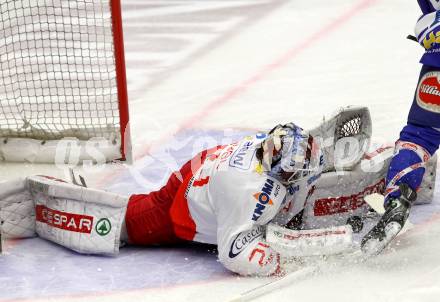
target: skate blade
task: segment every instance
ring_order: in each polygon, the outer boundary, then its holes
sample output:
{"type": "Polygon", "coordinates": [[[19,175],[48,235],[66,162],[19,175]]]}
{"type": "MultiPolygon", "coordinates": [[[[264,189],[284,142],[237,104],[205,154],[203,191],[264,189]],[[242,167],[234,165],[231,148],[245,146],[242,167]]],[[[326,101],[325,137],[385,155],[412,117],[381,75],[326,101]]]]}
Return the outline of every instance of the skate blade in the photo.
{"type": "Polygon", "coordinates": [[[400,232],[402,228],[401,225],[396,222],[391,222],[386,225],[384,230],[385,236],[381,241],[377,238],[372,238],[367,241],[361,248],[362,252],[367,256],[375,256],[379,255],[400,232]]]}

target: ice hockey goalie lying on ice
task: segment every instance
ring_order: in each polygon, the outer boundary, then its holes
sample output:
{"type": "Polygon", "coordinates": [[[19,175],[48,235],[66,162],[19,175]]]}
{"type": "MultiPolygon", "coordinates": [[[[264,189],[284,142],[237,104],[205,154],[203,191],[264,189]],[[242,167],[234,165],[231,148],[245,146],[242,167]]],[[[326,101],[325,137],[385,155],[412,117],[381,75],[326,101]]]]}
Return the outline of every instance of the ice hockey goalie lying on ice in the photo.
{"type": "MultiPolygon", "coordinates": [[[[369,144],[372,125],[367,108],[347,108],[312,130],[305,131],[293,124],[279,125],[267,133],[260,133],[232,144],[203,151],[171,176],[166,184],[158,191],[127,197],[63,182],[46,176],[33,176],[25,179],[0,183],[0,207],[1,229],[4,237],[23,238],[37,235],[79,252],[89,254],[117,254],[121,243],[141,245],[163,245],[188,241],[217,244],[220,262],[230,270],[245,275],[267,275],[283,273],[289,267],[285,265],[291,257],[343,252],[357,245],[352,232],[365,232],[365,221],[378,218],[363,200],[364,195],[382,191],[390,153],[386,148],[369,154],[364,153],[369,144]]],[[[433,190],[425,189],[419,199],[429,201],[433,190]]],[[[432,188],[433,175],[426,173],[425,186],[432,188]]]]}

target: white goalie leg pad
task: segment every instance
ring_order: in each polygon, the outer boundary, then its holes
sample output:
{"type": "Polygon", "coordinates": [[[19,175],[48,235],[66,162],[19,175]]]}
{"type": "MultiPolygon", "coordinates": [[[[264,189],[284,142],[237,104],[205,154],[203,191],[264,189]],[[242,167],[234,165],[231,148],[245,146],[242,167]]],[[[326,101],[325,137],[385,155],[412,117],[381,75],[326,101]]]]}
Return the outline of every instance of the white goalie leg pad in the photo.
{"type": "Polygon", "coordinates": [[[413,204],[423,204],[432,203],[434,195],[436,182],[437,159],[437,155],[435,154],[426,162],[425,167],[425,173],[421,184],[417,193],[417,198],[413,204]]]}
{"type": "Polygon", "coordinates": [[[269,224],[266,230],[266,240],[274,250],[278,252],[283,257],[302,257],[337,254],[350,251],[353,249],[352,228],[348,225],[323,229],[303,230],[292,230],[273,224],[269,224]]]}
{"type": "MultiPolygon", "coordinates": [[[[436,154],[435,154],[426,162],[425,167],[425,173],[421,184],[417,193],[417,197],[413,204],[416,205],[424,204],[428,204],[433,202],[434,195],[436,183],[437,156],[436,154]]],[[[385,197],[381,194],[373,194],[365,197],[365,201],[377,212],[381,214],[385,212],[383,205],[385,201],[385,197]]]]}
{"type": "Polygon", "coordinates": [[[3,238],[27,238],[36,236],[35,229],[35,208],[33,198],[26,188],[26,180],[21,178],[14,180],[0,182],[0,231],[3,238]]]}
{"type": "Polygon", "coordinates": [[[92,254],[102,254],[113,255],[119,252],[121,228],[126,210],[128,197],[102,191],[79,186],[42,176],[32,176],[27,179],[28,188],[35,200],[36,224],[36,231],[39,236],[81,253],[92,254]]]}
{"type": "Polygon", "coordinates": [[[393,148],[381,148],[372,153],[367,154],[364,158],[352,171],[334,172],[323,173],[317,184],[313,193],[308,200],[304,210],[303,221],[303,227],[306,229],[317,229],[345,225],[350,217],[357,216],[362,217],[368,213],[370,206],[364,201],[364,197],[374,193],[383,193],[385,186],[385,178],[391,158],[393,154],[393,148]]]}
{"type": "MultiPolygon", "coordinates": [[[[382,196],[382,200],[377,199],[376,203],[378,207],[383,207],[383,194],[386,183],[385,179],[393,154],[393,147],[386,147],[380,148],[371,153],[367,153],[361,161],[350,171],[340,171],[323,173],[317,184],[313,193],[309,198],[304,209],[303,220],[302,226],[307,229],[328,228],[326,227],[345,225],[350,217],[357,216],[361,218],[366,215],[371,208],[377,211],[377,207],[369,205],[365,201],[365,197],[374,195],[382,196]]],[[[437,157],[433,156],[426,164],[426,170],[415,204],[429,203],[432,202],[435,189],[435,182],[437,162],[437,157]]]]}

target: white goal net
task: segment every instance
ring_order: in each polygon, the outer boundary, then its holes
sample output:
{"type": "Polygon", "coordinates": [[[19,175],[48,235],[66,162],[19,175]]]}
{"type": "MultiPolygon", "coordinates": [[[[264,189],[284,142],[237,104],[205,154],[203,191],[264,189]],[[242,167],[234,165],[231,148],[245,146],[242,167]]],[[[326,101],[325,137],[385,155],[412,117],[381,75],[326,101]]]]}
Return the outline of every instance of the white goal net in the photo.
{"type": "Polygon", "coordinates": [[[124,157],[124,132],[128,118],[125,78],[125,65],[117,60],[123,60],[122,29],[120,22],[120,5],[118,1],[90,0],[1,0],[0,5],[0,138],[8,138],[1,143],[11,143],[20,139],[38,140],[43,146],[48,141],[55,141],[70,137],[85,141],[98,138],[106,140],[114,149],[109,156],[109,160],[124,157]]]}

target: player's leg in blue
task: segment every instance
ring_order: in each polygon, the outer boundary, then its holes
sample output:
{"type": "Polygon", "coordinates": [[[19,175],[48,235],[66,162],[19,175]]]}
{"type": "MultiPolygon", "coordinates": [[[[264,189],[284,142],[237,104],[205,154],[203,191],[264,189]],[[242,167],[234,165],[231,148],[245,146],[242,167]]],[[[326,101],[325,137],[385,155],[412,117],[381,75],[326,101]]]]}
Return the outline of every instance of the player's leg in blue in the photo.
{"type": "Polygon", "coordinates": [[[440,127],[440,45],[437,38],[440,33],[440,0],[417,0],[424,15],[418,19],[415,30],[418,42],[425,48],[425,52],[420,61],[423,65],[415,94],[408,118],[408,124],[404,127],[396,144],[395,154],[390,165],[387,177],[387,184],[385,200],[385,212],[377,224],[362,238],[361,247],[366,254],[376,254],[383,250],[401,230],[407,220],[412,203],[416,198],[416,192],[422,181],[425,171],[425,164],[438,148],[440,143],[440,127]]]}
{"type": "Polygon", "coordinates": [[[418,3],[424,15],[425,14],[426,14],[436,11],[436,6],[437,8],[439,0],[418,0],[418,3]],[[434,6],[435,4],[435,8],[434,6]]]}
{"type": "Polygon", "coordinates": [[[435,153],[440,144],[440,102],[440,68],[424,65],[421,71],[413,102],[408,117],[408,123],[400,133],[400,137],[396,144],[395,154],[391,162],[387,177],[387,186],[385,203],[392,199],[400,197],[399,184],[405,183],[415,192],[421,184],[425,170],[424,165],[429,158],[435,153]]]}
{"type": "MultiPolygon", "coordinates": [[[[386,211],[378,222],[364,237],[361,243],[361,247],[365,254],[370,255],[377,254],[385,248],[402,229],[407,219],[410,212],[411,205],[416,198],[416,192],[422,182],[425,171],[425,164],[436,151],[440,143],[440,132],[430,125],[415,124],[413,121],[415,111],[411,109],[409,116],[409,122],[403,129],[400,134],[400,138],[396,143],[395,153],[390,165],[388,172],[384,207],[386,211]]],[[[440,110],[437,117],[436,123],[440,123],[440,110]]]]}
{"type": "Polygon", "coordinates": [[[413,191],[417,191],[422,181],[425,170],[425,164],[438,148],[440,141],[440,132],[432,127],[418,125],[410,123],[404,127],[396,144],[395,153],[390,165],[387,176],[387,186],[385,199],[386,201],[400,197],[400,193],[399,184],[404,183],[408,185],[413,191]]]}

